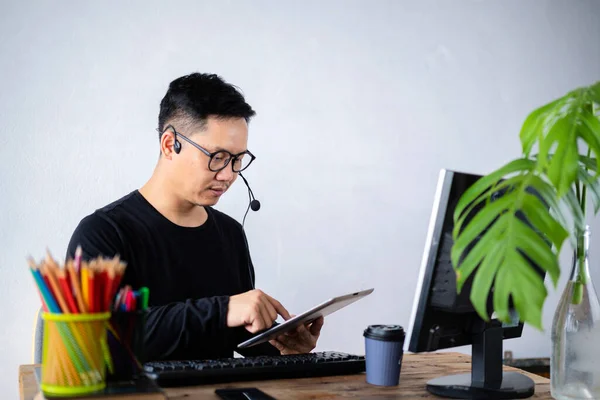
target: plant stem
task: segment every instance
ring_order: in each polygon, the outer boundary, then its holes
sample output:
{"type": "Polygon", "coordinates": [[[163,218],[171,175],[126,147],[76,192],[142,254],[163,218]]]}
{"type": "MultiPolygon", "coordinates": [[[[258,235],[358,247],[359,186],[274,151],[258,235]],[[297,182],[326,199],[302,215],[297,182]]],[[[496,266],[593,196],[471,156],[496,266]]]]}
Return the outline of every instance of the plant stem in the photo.
{"type": "MultiPolygon", "coordinates": [[[[582,233],[577,229],[577,236],[576,241],[577,241],[575,253],[575,259],[572,261],[577,264],[573,267],[577,268],[576,274],[574,279],[572,292],[571,297],[571,304],[578,304],[582,301],[583,293],[583,286],[582,277],[584,274],[585,250],[584,245],[584,237],[582,233]]],[[[573,280],[573,277],[569,278],[573,280]]]]}
{"type": "MultiPolygon", "coordinates": [[[[577,251],[576,255],[578,262],[578,268],[576,281],[581,285],[585,284],[588,278],[585,271],[585,255],[584,240],[582,232],[578,232],[577,239],[577,251]]],[[[587,187],[584,183],[577,180],[576,183],[578,189],[580,183],[582,186],[580,202],[581,209],[585,222],[586,208],[586,197],[587,187]]],[[[591,148],[588,147],[587,154],[587,158],[589,158],[591,154],[591,148]]],[[[585,173],[588,174],[588,169],[589,168],[585,167],[585,173]]]]}

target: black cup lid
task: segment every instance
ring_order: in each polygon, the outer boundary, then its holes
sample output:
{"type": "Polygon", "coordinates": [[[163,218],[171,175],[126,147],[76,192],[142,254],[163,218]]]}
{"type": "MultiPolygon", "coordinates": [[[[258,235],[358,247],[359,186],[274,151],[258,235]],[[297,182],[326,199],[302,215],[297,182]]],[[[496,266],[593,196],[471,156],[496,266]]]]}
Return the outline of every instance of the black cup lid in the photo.
{"type": "Polygon", "coordinates": [[[370,325],[365,330],[363,336],[369,338],[378,340],[389,341],[399,341],[404,340],[405,336],[404,329],[399,325],[370,325]]]}

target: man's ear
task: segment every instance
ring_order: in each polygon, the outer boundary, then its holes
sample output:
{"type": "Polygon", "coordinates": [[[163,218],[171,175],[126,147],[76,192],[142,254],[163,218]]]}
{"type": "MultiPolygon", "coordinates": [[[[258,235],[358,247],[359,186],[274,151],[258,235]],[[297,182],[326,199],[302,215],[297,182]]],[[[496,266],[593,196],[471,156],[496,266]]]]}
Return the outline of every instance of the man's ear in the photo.
{"type": "Polygon", "coordinates": [[[160,146],[161,153],[166,159],[171,160],[173,156],[175,154],[175,134],[171,130],[167,130],[161,135],[160,146]]]}

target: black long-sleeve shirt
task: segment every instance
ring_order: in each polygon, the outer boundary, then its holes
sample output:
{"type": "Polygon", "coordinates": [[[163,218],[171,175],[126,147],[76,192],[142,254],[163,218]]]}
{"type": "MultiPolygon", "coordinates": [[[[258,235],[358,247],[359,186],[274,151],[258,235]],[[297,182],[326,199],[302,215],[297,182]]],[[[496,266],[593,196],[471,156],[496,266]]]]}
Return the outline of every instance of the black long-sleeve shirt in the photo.
{"type": "MultiPolygon", "coordinates": [[[[81,244],[84,260],[99,256],[112,257],[117,254],[128,264],[121,285],[129,284],[135,290],[145,285],[150,290],[149,307],[145,336],[145,352],[147,360],[184,359],[209,359],[232,356],[236,345],[252,335],[242,327],[228,328],[226,324],[229,297],[253,289],[254,271],[244,232],[240,224],[232,218],[211,207],[206,207],[209,219],[200,227],[184,227],[174,224],[161,214],[137,190],[83,218],[74,231],[67,250],[67,258],[73,258],[77,246],[81,244]]],[[[275,354],[280,353],[268,343],[238,352],[244,355],[275,354]]]]}

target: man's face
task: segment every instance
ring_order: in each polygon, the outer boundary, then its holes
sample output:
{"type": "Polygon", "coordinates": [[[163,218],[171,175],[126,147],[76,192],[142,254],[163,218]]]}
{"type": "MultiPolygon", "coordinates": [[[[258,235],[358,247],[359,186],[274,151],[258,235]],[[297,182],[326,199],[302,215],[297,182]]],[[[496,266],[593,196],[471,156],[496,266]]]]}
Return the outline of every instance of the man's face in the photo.
{"type": "MultiPolygon", "coordinates": [[[[172,153],[173,167],[171,171],[175,173],[172,180],[178,184],[174,187],[182,198],[194,204],[205,206],[211,206],[216,204],[221,196],[237,178],[238,174],[232,170],[233,159],[229,162],[225,168],[218,172],[210,171],[209,166],[210,157],[179,136],[177,138],[181,144],[181,150],[179,154],[172,153]]],[[[218,119],[210,116],[204,129],[193,132],[178,132],[185,136],[211,153],[221,150],[225,150],[235,155],[247,151],[248,127],[244,118],[218,119]]],[[[212,165],[216,164],[219,160],[214,160],[212,165]]]]}

